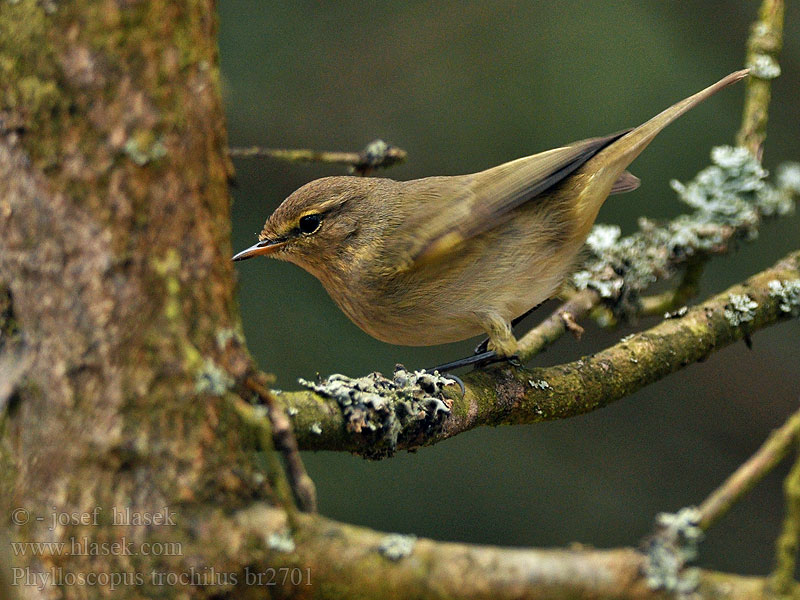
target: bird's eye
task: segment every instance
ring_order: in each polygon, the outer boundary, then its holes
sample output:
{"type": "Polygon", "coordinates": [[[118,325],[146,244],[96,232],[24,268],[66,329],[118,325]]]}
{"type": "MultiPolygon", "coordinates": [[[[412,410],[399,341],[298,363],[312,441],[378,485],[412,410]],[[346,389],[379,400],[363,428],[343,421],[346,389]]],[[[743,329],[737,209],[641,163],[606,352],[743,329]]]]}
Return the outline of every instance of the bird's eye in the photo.
{"type": "Polygon", "coordinates": [[[299,229],[304,234],[312,234],[318,230],[322,221],[322,216],[319,214],[309,214],[300,218],[299,223],[299,229]]]}

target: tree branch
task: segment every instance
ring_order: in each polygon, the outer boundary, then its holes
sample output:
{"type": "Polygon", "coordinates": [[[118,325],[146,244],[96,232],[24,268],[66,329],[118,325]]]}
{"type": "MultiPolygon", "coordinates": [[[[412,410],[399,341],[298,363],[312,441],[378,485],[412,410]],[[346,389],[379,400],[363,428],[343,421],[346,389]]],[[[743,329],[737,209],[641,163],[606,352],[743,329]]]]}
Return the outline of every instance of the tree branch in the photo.
{"type": "Polygon", "coordinates": [[[363,176],[378,168],[387,168],[405,161],[407,154],[405,150],[388,144],[382,140],[376,139],[359,152],[325,151],[317,151],[306,149],[274,149],[259,147],[235,147],[229,148],[228,153],[230,157],[253,158],[265,157],[292,162],[314,162],[349,165],[352,171],[363,176]]]}
{"type": "Polygon", "coordinates": [[[698,508],[700,512],[699,527],[706,530],[724,516],[737,500],[748,492],[785,457],[792,445],[797,443],[798,435],[800,431],[800,411],[796,411],[779,429],[774,431],[758,450],[729,477],[724,483],[708,496],[698,508]]]}
{"type": "Polygon", "coordinates": [[[697,293],[704,269],[709,257],[705,256],[699,256],[688,262],[680,282],[677,287],[662,293],[650,296],[642,297],[640,301],[641,308],[640,315],[661,315],[684,306],[690,299],[694,297],[697,293]]]}
{"type": "MultiPolygon", "coordinates": [[[[777,540],[776,557],[776,565],[771,577],[771,585],[772,591],[785,597],[789,595],[795,584],[794,574],[797,560],[798,544],[800,540],[800,457],[798,457],[784,481],[784,492],[786,504],[786,512],[781,532],[777,540]]],[[[795,448],[800,447],[795,437],[795,448]]]]}
{"type": "MultiPolygon", "coordinates": [[[[520,424],[571,417],[600,408],[744,338],[769,325],[788,319],[800,309],[800,251],[794,251],[770,268],[690,309],[684,316],[667,320],[648,330],[625,338],[617,344],[592,356],[567,364],[529,369],[496,367],[470,373],[464,377],[466,392],[463,398],[452,386],[445,397],[451,411],[437,427],[422,438],[417,430],[410,438],[399,432],[395,449],[410,449],[434,443],[480,425],[520,424]]],[[[356,431],[348,425],[336,400],[307,391],[277,393],[276,399],[286,407],[301,448],[311,450],[344,450],[368,455],[370,446],[375,443],[375,431],[356,431]]],[[[388,397],[385,402],[391,406],[393,399],[388,397]]]]}
{"type": "Polygon", "coordinates": [[[746,64],[751,70],[747,83],[742,125],[737,136],[737,144],[748,149],[757,159],[761,161],[766,133],[768,110],[771,94],[771,80],[779,76],[781,71],[777,59],[782,46],[784,7],[783,0],[763,0],[759,12],[759,18],[752,26],[747,45],[746,64]]]}
{"type": "MultiPolygon", "coordinates": [[[[263,375],[256,373],[248,376],[244,382],[244,387],[256,396],[267,407],[274,442],[284,457],[289,481],[299,508],[305,512],[316,512],[317,508],[316,493],[315,487],[303,464],[291,426],[283,407],[276,402],[274,396],[266,386],[263,375]]],[[[271,445],[262,449],[267,452],[271,452],[271,445]]]]}
{"type": "Polygon", "coordinates": [[[545,348],[557,340],[567,331],[574,327],[575,321],[582,319],[600,302],[601,298],[598,292],[589,288],[577,292],[554,311],[549,317],[533,328],[519,340],[519,354],[521,362],[526,362],[545,348]]]}
{"type": "MultiPolygon", "coordinates": [[[[301,567],[311,574],[312,582],[324,582],[324,597],[352,597],[357,589],[360,598],[441,598],[554,600],[589,598],[641,599],[674,597],[664,592],[650,588],[644,575],[647,558],[644,554],[628,548],[599,550],[578,546],[568,549],[522,549],[439,542],[423,538],[378,532],[364,528],[339,523],[317,516],[300,516],[300,523],[293,537],[292,552],[272,552],[262,561],[275,569],[301,567]]],[[[703,598],[749,599],[768,598],[765,579],[700,570],[697,591],[703,598]]],[[[236,521],[251,538],[265,540],[272,532],[282,529],[284,520],[279,511],[263,506],[254,506],[236,515],[236,521]]]]}

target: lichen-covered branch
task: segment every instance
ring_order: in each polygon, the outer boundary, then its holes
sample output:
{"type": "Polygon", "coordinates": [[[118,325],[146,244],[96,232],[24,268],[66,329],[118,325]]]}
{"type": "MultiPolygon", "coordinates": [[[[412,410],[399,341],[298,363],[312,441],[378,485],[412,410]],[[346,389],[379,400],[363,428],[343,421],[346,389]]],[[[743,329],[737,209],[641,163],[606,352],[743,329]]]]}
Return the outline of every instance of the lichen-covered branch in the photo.
{"type": "Polygon", "coordinates": [[[366,402],[356,412],[359,423],[370,421],[369,435],[346,419],[339,403],[331,397],[309,391],[281,392],[275,397],[286,406],[302,449],[344,450],[371,456],[370,449],[377,433],[389,430],[396,441],[390,450],[409,449],[439,441],[480,425],[518,424],[565,418],[600,408],[744,338],[767,326],[796,316],[800,311],[800,251],[795,251],[770,268],[688,310],[683,316],[666,320],[649,330],[626,337],[617,344],[592,356],[562,365],[522,369],[500,366],[470,373],[464,377],[466,392],[462,397],[456,385],[446,387],[444,402],[449,405],[449,414],[441,420],[432,420],[428,432],[416,428],[397,431],[398,419],[393,410],[395,399],[389,395],[381,401],[381,412],[377,415],[366,402]]]}
{"type": "MultiPolygon", "coordinates": [[[[281,552],[273,550],[263,562],[277,569],[300,567],[313,578],[306,597],[389,598],[427,599],[433,598],[557,600],[561,598],[577,599],[586,598],[644,599],[674,597],[662,590],[652,589],[645,575],[646,555],[629,548],[602,550],[579,547],[564,549],[508,548],[439,542],[413,536],[390,534],[335,522],[318,516],[301,516],[299,525],[281,552]]],[[[703,599],[756,600],[769,597],[765,579],[698,570],[696,590],[703,599]]],[[[265,506],[254,506],[235,515],[237,525],[254,540],[261,540],[267,548],[275,548],[274,531],[289,530],[280,512],[265,506]]]]}
{"type": "Polygon", "coordinates": [[[388,144],[382,140],[376,139],[359,152],[325,151],[317,151],[306,149],[275,149],[259,147],[231,147],[228,152],[230,157],[253,158],[265,157],[293,162],[316,162],[347,165],[354,172],[360,175],[366,175],[373,170],[381,168],[387,168],[403,162],[407,156],[406,150],[388,144]]]}
{"type": "MultiPolygon", "coordinates": [[[[746,62],[751,71],[747,83],[745,101],[741,127],[737,135],[737,146],[747,149],[760,164],[763,152],[770,98],[771,79],[780,75],[780,67],[777,60],[782,44],[784,8],[783,0],[763,0],[759,12],[759,19],[753,24],[748,42],[746,62]]],[[[692,287],[677,288],[674,299],[670,297],[671,292],[667,292],[656,298],[645,298],[639,307],[635,304],[626,307],[624,301],[621,306],[629,313],[653,314],[662,310],[665,304],[676,304],[681,296],[691,296],[692,287]]],[[[562,335],[566,329],[552,329],[555,320],[546,325],[549,335],[543,336],[544,331],[533,333],[526,344],[522,344],[524,357],[531,356],[562,335]]],[[[702,257],[712,253],[724,252],[727,248],[727,242],[708,248],[690,248],[693,258],[689,263],[695,265],[703,263],[702,257]]],[[[607,285],[592,284],[585,276],[583,281],[578,281],[579,286],[590,285],[604,292],[603,297],[616,300],[617,295],[623,288],[615,290],[607,285]]],[[[620,311],[618,305],[614,311],[602,310],[602,320],[608,324],[618,319],[611,313],[620,311]]],[[[609,263],[610,271],[603,268],[607,265],[596,265],[595,273],[613,272],[614,263],[609,263]]],[[[655,264],[650,274],[657,279],[666,276],[655,264]]],[[[594,234],[602,237],[607,230],[601,225],[595,228],[594,234]]],[[[665,273],[670,275],[682,260],[676,260],[665,273]]],[[[641,227],[646,238],[651,224],[645,221],[641,227]]],[[[593,308],[600,304],[600,297],[595,297],[593,308]]],[[[642,289],[633,289],[634,297],[642,289]]]]}
{"type": "Polygon", "coordinates": [[[694,210],[663,225],[641,218],[639,232],[620,239],[620,229],[616,226],[596,225],[586,244],[594,255],[572,278],[572,284],[578,290],[548,318],[530,331],[520,341],[520,357],[525,362],[558,339],[580,319],[601,310],[598,320],[606,325],[643,314],[663,313],[679,307],[694,294],[704,265],[710,256],[727,252],[735,241],[755,239],[763,217],[790,215],[794,209],[794,197],[800,193],[800,166],[790,162],[779,168],[774,185],[766,181],[767,171],[745,150],[719,146],[712,151],[712,165],[702,171],[690,183],[671,182],[681,200],[694,210]],[[674,289],[653,297],[641,297],[642,292],[659,280],[670,278],[684,268],[683,281],[674,289]]]}
{"type": "Polygon", "coordinates": [[[641,311],[640,294],[656,281],[669,278],[685,266],[701,261],[710,255],[727,252],[734,241],[755,239],[763,217],[790,215],[794,209],[794,197],[800,193],[800,165],[787,163],[778,170],[774,185],[766,180],[767,172],[751,154],[742,148],[718,147],[711,151],[712,165],[702,170],[689,183],[671,182],[680,200],[693,210],[661,225],[644,218],[640,219],[640,231],[621,239],[618,226],[596,225],[586,243],[594,255],[571,279],[577,289],[591,288],[597,291],[617,317],[636,315],[641,311]]]}
{"type": "MultiPolygon", "coordinates": [[[[743,496],[780,462],[792,446],[797,446],[800,429],[800,411],[796,411],[778,430],[774,431],[759,449],[698,507],[690,506],[673,513],[657,514],[655,530],[641,545],[647,555],[645,573],[652,586],[679,593],[693,592],[697,584],[697,570],[685,568],[699,555],[699,547],[705,536],[704,531],[718,520],[743,496]]],[[[787,504],[787,514],[782,533],[778,540],[776,568],[770,579],[771,591],[787,596],[795,586],[793,577],[800,526],[800,467],[796,464],[785,481],[787,504]]]]}
{"type": "Polygon", "coordinates": [[[782,46],[784,11],[784,0],[763,0],[759,12],[759,18],[752,26],[748,41],[746,63],[751,71],[747,83],[742,123],[737,139],[737,144],[747,149],[760,161],[762,157],[767,125],[768,110],[771,94],[771,80],[779,76],[781,71],[777,58],[782,46]]]}

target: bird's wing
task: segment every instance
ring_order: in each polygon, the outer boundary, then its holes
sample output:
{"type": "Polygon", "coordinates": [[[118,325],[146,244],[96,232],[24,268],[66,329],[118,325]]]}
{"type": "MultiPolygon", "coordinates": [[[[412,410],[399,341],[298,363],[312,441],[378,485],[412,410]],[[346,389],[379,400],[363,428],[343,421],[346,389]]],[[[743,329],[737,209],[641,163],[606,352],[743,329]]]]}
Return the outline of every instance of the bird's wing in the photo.
{"type": "MultiPolygon", "coordinates": [[[[490,230],[508,219],[511,212],[559,183],[601,150],[628,132],[627,130],[609,136],[584,140],[573,144],[509,162],[476,174],[460,177],[431,179],[431,194],[440,195],[440,202],[436,203],[442,210],[428,211],[403,227],[410,234],[397,239],[406,247],[394,249],[407,257],[405,268],[444,257],[466,240],[490,230]],[[453,183],[449,185],[442,179],[452,179],[453,183]]],[[[627,191],[634,188],[639,180],[627,173],[613,192],[627,191]]]]}

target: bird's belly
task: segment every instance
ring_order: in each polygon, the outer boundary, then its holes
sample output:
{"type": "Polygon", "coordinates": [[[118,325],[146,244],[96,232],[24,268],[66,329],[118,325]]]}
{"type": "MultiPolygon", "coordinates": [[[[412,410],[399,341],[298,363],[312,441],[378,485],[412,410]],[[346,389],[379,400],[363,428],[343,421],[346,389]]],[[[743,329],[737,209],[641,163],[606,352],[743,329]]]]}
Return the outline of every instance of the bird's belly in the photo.
{"type": "Polygon", "coordinates": [[[483,333],[484,314],[491,313],[509,321],[549,298],[556,292],[573,263],[577,249],[573,252],[555,252],[548,256],[536,251],[525,255],[482,255],[476,260],[460,257],[445,264],[430,265],[388,281],[376,283],[372,294],[357,305],[347,296],[341,297],[331,294],[336,302],[355,324],[374,337],[388,343],[413,346],[437,345],[466,339],[483,333]]]}

